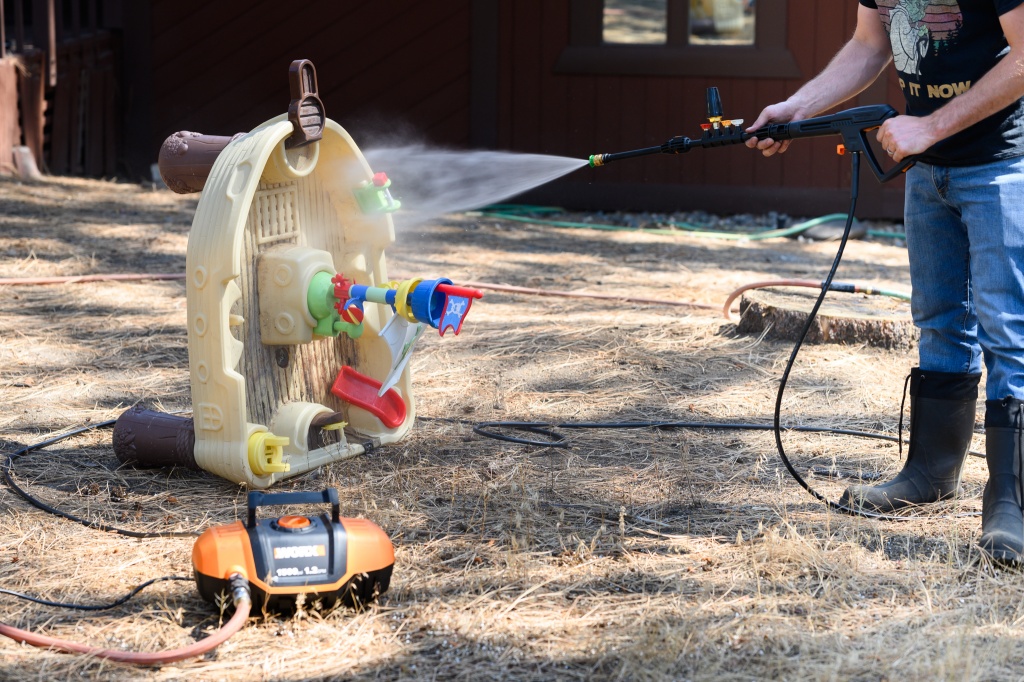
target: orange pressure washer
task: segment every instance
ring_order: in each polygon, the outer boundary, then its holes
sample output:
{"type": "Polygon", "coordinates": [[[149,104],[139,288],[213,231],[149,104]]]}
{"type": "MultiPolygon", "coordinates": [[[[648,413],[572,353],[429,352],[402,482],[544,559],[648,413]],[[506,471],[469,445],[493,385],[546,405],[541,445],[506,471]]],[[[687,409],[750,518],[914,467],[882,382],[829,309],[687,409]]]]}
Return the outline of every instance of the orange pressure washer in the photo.
{"type": "Polygon", "coordinates": [[[198,539],[193,548],[194,575],[201,597],[215,604],[219,594],[230,593],[230,577],[237,574],[248,580],[254,604],[263,604],[265,610],[283,613],[294,611],[298,595],[305,595],[307,601],[319,599],[324,607],[330,607],[340,599],[343,604],[357,607],[369,602],[388,589],[395,559],[393,545],[382,529],[367,519],[341,518],[337,491],[332,488],[319,492],[248,493],[248,521],[208,528],[198,539]],[[289,515],[257,520],[257,509],[261,507],[317,503],[331,504],[331,513],[313,516],[289,515]]]}
{"type": "MultiPolygon", "coordinates": [[[[139,652],[103,648],[57,638],[0,622],[0,634],[19,642],[70,653],[80,653],[103,659],[146,666],[161,665],[207,654],[245,626],[253,604],[262,604],[264,612],[288,613],[294,611],[301,594],[328,607],[338,602],[357,607],[367,604],[388,589],[394,563],[394,548],[385,532],[368,520],[341,518],[337,490],[328,488],[320,493],[302,492],[269,494],[258,492],[249,493],[247,522],[209,528],[197,540],[193,549],[194,578],[202,598],[217,605],[221,594],[233,615],[217,632],[184,647],[154,652],[139,652]],[[261,506],[320,503],[331,503],[331,513],[314,516],[288,515],[257,521],[256,510],[261,506]]],[[[1,588],[1,593],[52,606],[98,612],[121,605],[152,584],[172,580],[190,580],[183,576],[167,576],[146,581],[118,600],[108,604],[84,604],[55,602],[1,588]]],[[[23,449],[9,457],[5,472],[9,482],[9,466],[14,457],[82,432],[80,429],[23,449]]],[[[167,535],[136,533],[140,538],[167,535]]]]}

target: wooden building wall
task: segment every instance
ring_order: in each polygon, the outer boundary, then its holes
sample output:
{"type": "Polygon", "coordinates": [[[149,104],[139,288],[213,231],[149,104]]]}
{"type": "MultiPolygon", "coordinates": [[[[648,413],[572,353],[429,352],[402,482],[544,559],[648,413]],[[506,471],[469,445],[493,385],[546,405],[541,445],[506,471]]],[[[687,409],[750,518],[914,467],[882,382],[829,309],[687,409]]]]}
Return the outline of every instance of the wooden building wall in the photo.
{"type": "MultiPolygon", "coordinates": [[[[708,86],[718,86],[727,116],[753,121],[764,106],[783,99],[824,66],[855,29],[856,2],[787,1],[786,43],[800,71],[800,78],[744,78],[642,75],[598,75],[557,73],[556,65],[570,33],[570,0],[505,0],[499,13],[500,48],[498,62],[497,147],[505,149],[579,157],[656,145],[676,135],[700,136],[699,124],[705,121],[705,93],[708,86]]],[[[619,162],[603,168],[581,170],[530,195],[531,200],[587,208],[649,210],[701,209],[719,212],[778,211],[800,216],[848,210],[851,161],[835,153],[838,137],[795,142],[786,154],[768,159],[742,147],[691,151],[687,156],[655,156],[619,162]]],[[[881,187],[865,169],[862,178],[858,216],[894,217],[902,215],[902,179],[881,187]]],[[[856,104],[888,102],[899,108],[902,100],[893,76],[862,94],[856,104]]]]}
{"type": "MultiPolygon", "coordinates": [[[[796,66],[790,76],[722,77],[569,73],[557,67],[570,39],[573,3],[599,0],[393,0],[381,4],[344,0],[298,0],[290,5],[268,0],[237,3],[224,0],[151,0],[121,3],[124,11],[126,160],[129,173],[145,174],[165,136],[182,129],[223,135],[246,130],[285,110],[288,101],[287,66],[296,57],[314,60],[327,115],[343,124],[363,147],[391,136],[456,148],[479,147],[577,157],[658,144],[675,135],[698,136],[705,116],[705,89],[717,85],[728,116],[753,120],[764,106],[784,98],[825,64],[855,28],[855,1],[785,0],[785,19],[778,22],[796,66]]],[[[622,162],[599,169],[582,169],[527,196],[524,200],[581,208],[652,210],[703,209],[717,212],[778,211],[800,216],[847,210],[850,160],[835,155],[836,138],[798,141],[785,156],[768,159],[743,148],[696,150],[683,157],[661,156],[622,162]]],[[[864,171],[858,214],[864,217],[898,217],[902,211],[902,180],[881,187],[864,171]]],[[[862,95],[855,104],[887,102],[899,107],[902,99],[892,77],[862,95]]]]}
{"type": "Polygon", "coordinates": [[[114,177],[117,168],[120,113],[118,80],[119,46],[115,35],[102,20],[120,16],[120,0],[7,0],[0,8],[0,107],[0,125],[6,134],[0,134],[0,174],[11,171],[11,146],[25,146],[29,154],[16,157],[21,161],[13,165],[32,164],[19,172],[35,173],[35,167],[49,173],[114,177]]]}
{"type": "Polygon", "coordinates": [[[148,36],[148,46],[138,42],[132,50],[150,63],[128,67],[137,71],[130,79],[137,117],[131,118],[132,168],[148,169],[165,137],[181,129],[221,135],[244,131],[288,109],[288,67],[293,59],[308,58],[316,65],[320,95],[328,115],[350,131],[360,143],[394,137],[456,147],[469,145],[470,117],[470,0],[445,0],[439,3],[403,0],[375,3],[329,0],[299,0],[291,4],[273,0],[254,0],[248,3],[202,0],[151,0],[131,8],[136,14],[124,27],[139,41],[140,34],[148,36]]]}

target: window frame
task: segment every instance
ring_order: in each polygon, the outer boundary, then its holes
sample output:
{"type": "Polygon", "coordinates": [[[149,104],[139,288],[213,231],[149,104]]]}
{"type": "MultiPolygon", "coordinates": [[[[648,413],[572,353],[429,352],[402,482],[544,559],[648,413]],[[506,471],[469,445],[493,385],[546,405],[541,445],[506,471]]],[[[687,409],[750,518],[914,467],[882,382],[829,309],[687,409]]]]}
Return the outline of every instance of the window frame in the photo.
{"type": "Polygon", "coordinates": [[[603,38],[603,0],[570,0],[570,28],[569,43],[560,54],[555,66],[556,73],[573,74],[686,76],[775,78],[800,79],[803,75],[786,44],[787,0],[757,0],[754,45],[689,45],[689,0],[667,0],[667,42],[661,45],[604,43],[603,38]]]}

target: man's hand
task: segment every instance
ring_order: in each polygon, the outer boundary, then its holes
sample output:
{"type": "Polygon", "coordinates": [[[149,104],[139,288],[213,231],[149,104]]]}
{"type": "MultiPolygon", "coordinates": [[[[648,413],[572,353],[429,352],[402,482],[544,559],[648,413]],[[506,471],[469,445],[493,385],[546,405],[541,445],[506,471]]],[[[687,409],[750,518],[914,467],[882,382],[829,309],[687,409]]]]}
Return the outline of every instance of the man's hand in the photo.
{"type": "Polygon", "coordinates": [[[891,158],[897,163],[910,156],[922,153],[939,141],[935,131],[935,126],[930,124],[926,118],[903,115],[886,120],[876,133],[876,138],[891,158]]]}
{"type": "MultiPolygon", "coordinates": [[[[766,107],[761,113],[754,123],[745,132],[753,132],[770,123],[785,123],[795,120],[799,120],[805,117],[805,113],[799,105],[789,100],[766,107]]],[[[761,150],[763,156],[770,157],[777,153],[784,153],[788,148],[792,140],[776,141],[770,138],[762,139],[751,137],[744,143],[748,148],[761,150]]]]}

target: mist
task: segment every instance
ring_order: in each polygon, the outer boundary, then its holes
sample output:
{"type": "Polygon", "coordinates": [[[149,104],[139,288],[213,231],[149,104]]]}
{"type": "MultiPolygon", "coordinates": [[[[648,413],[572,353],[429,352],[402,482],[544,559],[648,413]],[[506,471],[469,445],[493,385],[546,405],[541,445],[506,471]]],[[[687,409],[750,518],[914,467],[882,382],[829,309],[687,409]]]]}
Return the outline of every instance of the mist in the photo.
{"type": "Polygon", "coordinates": [[[475,209],[500,202],[558,178],[587,165],[587,160],[556,156],[490,151],[457,151],[432,148],[422,145],[407,145],[362,150],[374,173],[384,171],[392,181],[391,194],[402,203],[401,209],[392,215],[396,227],[406,228],[422,224],[444,214],[475,209]]]}

